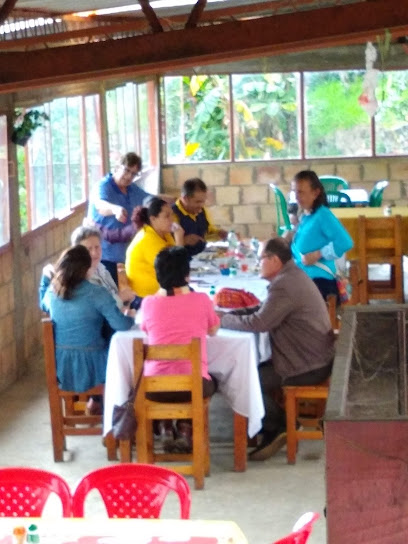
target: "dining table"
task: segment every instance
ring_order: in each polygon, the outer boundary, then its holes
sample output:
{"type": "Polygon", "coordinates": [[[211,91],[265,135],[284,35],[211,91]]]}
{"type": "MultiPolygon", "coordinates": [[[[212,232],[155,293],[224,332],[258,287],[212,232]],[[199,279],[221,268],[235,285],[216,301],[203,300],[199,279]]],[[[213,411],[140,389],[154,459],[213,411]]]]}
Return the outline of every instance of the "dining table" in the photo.
{"type": "Polygon", "coordinates": [[[341,189],[339,192],[347,195],[350,199],[352,207],[361,207],[369,205],[369,197],[368,193],[365,189],[359,188],[354,188],[350,189],[341,189]]]}
{"type": "Polygon", "coordinates": [[[400,215],[402,219],[402,233],[401,231],[402,247],[403,252],[406,256],[408,253],[408,206],[396,206],[391,208],[375,207],[338,208],[332,208],[331,210],[338,219],[339,219],[350,235],[354,244],[352,249],[347,252],[347,259],[349,260],[358,259],[359,242],[358,233],[358,217],[362,215],[368,218],[382,218],[389,215],[400,215]]]}
{"type": "MultiPolygon", "coordinates": [[[[118,519],[54,518],[21,518],[1,517],[0,522],[0,544],[19,544],[13,534],[13,530],[17,528],[24,528],[28,537],[37,537],[30,542],[37,542],[41,544],[185,544],[248,544],[245,536],[237,524],[232,521],[145,519],[118,519]]],[[[30,541],[24,538],[21,544],[30,541]]]]}
{"type": "MultiPolygon", "coordinates": [[[[271,351],[268,334],[256,334],[248,332],[220,328],[216,335],[207,337],[207,351],[209,372],[217,380],[218,390],[234,412],[234,471],[246,471],[246,441],[243,436],[253,437],[261,430],[263,417],[265,413],[258,371],[258,363],[270,357],[271,351]]],[[[123,404],[127,400],[133,381],[133,354],[132,347],[134,338],[145,338],[145,334],[137,327],[142,313],[138,312],[136,323],[131,330],[117,332],[112,336],[109,349],[106,375],[104,409],[104,436],[112,430],[112,416],[114,406],[123,404]]],[[[198,270],[194,264],[189,283],[195,290],[203,292],[218,291],[223,287],[244,288],[252,293],[261,300],[265,299],[268,282],[260,278],[252,268],[246,272],[238,271],[236,275],[226,276],[222,274],[213,261],[199,261],[202,267],[198,270]]]]}

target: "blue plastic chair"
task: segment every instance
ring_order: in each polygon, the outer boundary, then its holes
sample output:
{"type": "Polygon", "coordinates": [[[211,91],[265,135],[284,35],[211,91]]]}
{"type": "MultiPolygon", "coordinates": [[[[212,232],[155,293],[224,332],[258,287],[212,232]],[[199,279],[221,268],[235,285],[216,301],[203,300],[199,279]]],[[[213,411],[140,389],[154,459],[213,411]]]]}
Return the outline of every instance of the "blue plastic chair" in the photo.
{"type": "Polygon", "coordinates": [[[389,184],[389,182],[385,180],[381,181],[376,182],[369,196],[369,207],[381,207],[383,198],[383,194],[384,190],[389,184]]]}
{"type": "Polygon", "coordinates": [[[343,189],[349,189],[349,184],[345,179],[338,176],[322,175],[324,176],[319,176],[320,181],[321,181],[326,192],[329,191],[335,191],[343,189]]]}
{"type": "Polygon", "coordinates": [[[270,187],[271,187],[275,195],[275,202],[277,218],[277,232],[279,236],[281,236],[288,231],[293,230],[293,226],[290,221],[287,209],[287,205],[285,197],[280,189],[274,184],[270,183],[270,187]]]}

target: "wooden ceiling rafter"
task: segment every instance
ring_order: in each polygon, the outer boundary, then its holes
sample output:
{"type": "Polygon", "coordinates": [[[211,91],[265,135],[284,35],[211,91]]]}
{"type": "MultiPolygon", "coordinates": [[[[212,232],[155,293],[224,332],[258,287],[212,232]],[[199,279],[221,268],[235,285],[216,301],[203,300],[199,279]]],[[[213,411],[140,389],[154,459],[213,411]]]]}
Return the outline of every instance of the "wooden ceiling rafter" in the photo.
{"type": "Polygon", "coordinates": [[[150,75],[183,68],[292,52],[311,50],[322,47],[333,47],[361,43],[374,39],[387,28],[394,38],[408,35],[408,0],[400,0],[397,5],[386,0],[370,2],[316,10],[301,12],[241,21],[235,21],[212,26],[200,26],[196,28],[103,42],[22,53],[11,52],[0,54],[0,92],[4,92],[76,81],[131,75],[150,75]]]}
{"type": "MultiPolygon", "coordinates": [[[[19,37],[13,40],[0,40],[0,50],[26,50],[31,47],[47,47],[50,43],[55,47],[59,41],[64,45],[70,40],[76,40],[80,37],[88,37],[90,42],[97,36],[105,36],[107,40],[113,34],[117,35],[122,32],[128,33],[133,31],[143,33],[148,31],[148,24],[142,12],[129,12],[128,17],[111,15],[97,16],[92,15],[88,17],[82,18],[74,14],[38,11],[25,8],[17,8],[11,13],[15,17],[31,18],[42,17],[61,18],[68,26],[71,21],[85,28],[71,31],[50,32],[48,28],[44,28],[44,40],[36,36],[27,36],[19,37]],[[113,27],[102,31],[97,30],[110,25],[113,27]],[[70,32],[79,33],[70,35],[70,32]],[[115,25],[124,25],[123,27],[115,25]]],[[[242,17],[274,15],[290,10],[295,11],[302,9],[309,10],[321,3],[325,5],[333,1],[337,4],[342,4],[353,0],[274,0],[273,2],[258,2],[253,4],[223,8],[211,9],[204,11],[202,2],[198,1],[190,15],[191,18],[197,6],[197,24],[221,23],[242,17]]],[[[169,30],[174,30],[182,27],[185,23],[185,14],[169,16],[161,18],[159,24],[166,23],[169,30]]],[[[367,0],[354,0],[359,3],[367,0]]]]}
{"type": "Polygon", "coordinates": [[[3,24],[5,20],[9,17],[10,14],[13,10],[17,2],[17,0],[5,0],[1,7],[0,8],[0,24],[3,24]]]}
{"type": "Polygon", "coordinates": [[[151,6],[149,0],[138,0],[144,14],[150,26],[153,33],[158,33],[163,32],[163,28],[154,10],[151,6]]]}
{"type": "Polygon", "coordinates": [[[197,27],[197,25],[204,11],[207,4],[207,0],[197,0],[197,1],[193,8],[185,25],[185,28],[193,28],[197,27]]]}

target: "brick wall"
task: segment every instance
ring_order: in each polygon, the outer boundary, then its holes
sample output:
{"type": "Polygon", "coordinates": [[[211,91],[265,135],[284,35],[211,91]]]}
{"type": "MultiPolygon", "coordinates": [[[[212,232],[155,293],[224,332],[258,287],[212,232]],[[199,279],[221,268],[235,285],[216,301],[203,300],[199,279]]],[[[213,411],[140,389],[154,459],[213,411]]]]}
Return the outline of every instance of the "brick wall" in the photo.
{"type": "Polygon", "coordinates": [[[184,181],[192,177],[201,177],[209,188],[208,203],[215,224],[228,228],[234,228],[244,236],[256,236],[262,239],[268,238],[276,229],[276,216],[273,191],[268,186],[272,182],[279,186],[285,195],[289,192],[291,179],[299,170],[312,169],[319,175],[338,175],[346,179],[352,188],[365,188],[369,193],[376,181],[387,179],[391,183],[384,191],[384,203],[392,203],[405,206],[408,202],[408,158],[376,158],[370,159],[317,160],[243,163],[182,165],[167,165],[162,168],[162,185],[163,191],[177,196],[184,181]]]}
{"type": "Polygon", "coordinates": [[[41,327],[41,313],[38,307],[38,288],[43,266],[50,262],[54,262],[60,254],[69,244],[70,234],[82,222],[85,207],[81,207],[68,217],[62,220],[56,220],[22,237],[20,255],[15,255],[12,246],[8,246],[0,255],[0,390],[4,389],[18,378],[25,370],[29,364],[34,364],[38,359],[37,354],[42,350],[41,327]],[[19,261],[19,266],[12,265],[15,259],[19,261]],[[18,345],[20,338],[22,345],[18,345]]]}

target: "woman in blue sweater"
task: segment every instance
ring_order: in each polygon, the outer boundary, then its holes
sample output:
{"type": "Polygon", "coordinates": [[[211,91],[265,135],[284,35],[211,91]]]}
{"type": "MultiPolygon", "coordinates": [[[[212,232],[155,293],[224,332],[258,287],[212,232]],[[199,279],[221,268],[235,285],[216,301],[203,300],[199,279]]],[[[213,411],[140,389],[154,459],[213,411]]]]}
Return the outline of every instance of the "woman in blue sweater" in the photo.
{"type": "Polygon", "coordinates": [[[296,199],[303,213],[292,242],[292,252],[296,263],[315,283],[324,298],[331,294],[338,295],[336,279],[335,280],[336,269],[334,260],[339,258],[353,246],[353,241],[341,223],[329,209],[324,188],[315,171],[304,170],[294,176],[296,199]]]}

